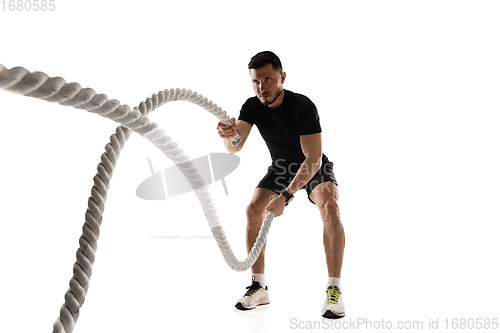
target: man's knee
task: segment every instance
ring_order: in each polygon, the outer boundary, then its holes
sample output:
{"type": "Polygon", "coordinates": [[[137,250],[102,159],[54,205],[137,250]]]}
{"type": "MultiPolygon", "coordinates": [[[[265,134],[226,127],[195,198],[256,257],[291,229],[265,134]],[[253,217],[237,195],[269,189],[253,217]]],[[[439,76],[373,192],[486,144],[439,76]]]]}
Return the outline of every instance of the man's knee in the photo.
{"type": "Polygon", "coordinates": [[[259,215],[262,213],[262,209],[260,206],[253,202],[251,202],[246,208],[246,214],[248,218],[251,218],[259,215]]]}
{"type": "Polygon", "coordinates": [[[246,213],[248,221],[249,220],[261,219],[260,223],[265,213],[265,207],[270,203],[269,196],[275,193],[270,190],[259,188],[257,188],[252,199],[250,203],[246,208],[246,213]]]}
{"type": "Polygon", "coordinates": [[[333,198],[329,198],[321,201],[317,204],[318,207],[322,218],[325,223],[333,224],[340,223],[340,214],[337,199],[333,198]]]}
{"type": "Polygon", "coordinates": [[[265,208],[267,204],[267,203],[260,201],[254,202],[256,201],[252,201],[246,208],[246,214],[248,223],[252,223],[251,222],[255,223],[260,221],[260,223],[262,219],[265,214],[265,208]]]}

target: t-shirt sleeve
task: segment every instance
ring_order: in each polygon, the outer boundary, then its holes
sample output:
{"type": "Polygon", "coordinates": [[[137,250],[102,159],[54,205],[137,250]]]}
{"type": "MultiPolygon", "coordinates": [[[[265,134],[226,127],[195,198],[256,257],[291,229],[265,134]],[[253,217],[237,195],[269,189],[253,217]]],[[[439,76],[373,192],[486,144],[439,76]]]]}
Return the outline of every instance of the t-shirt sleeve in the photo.
{"type": "Polygon", "coordinates": [[[320,121],[318,112],[313,102],[308,99],[306,99],[299,112],[298,122],[299,124],[299,135],[305,135],[314,134],[322,132],[321,126],[320,125],[320,121]]]}
{"type": "Polygon", "coordinates": [[[243,105],[240,111],[239,117],[238,120],[242,120],[245,121],[251,125],[254,125],[255,122],[254,117],[254,112],[253,114],[252,109],[249,105],[251,100],[247,100],[243,105]]]}

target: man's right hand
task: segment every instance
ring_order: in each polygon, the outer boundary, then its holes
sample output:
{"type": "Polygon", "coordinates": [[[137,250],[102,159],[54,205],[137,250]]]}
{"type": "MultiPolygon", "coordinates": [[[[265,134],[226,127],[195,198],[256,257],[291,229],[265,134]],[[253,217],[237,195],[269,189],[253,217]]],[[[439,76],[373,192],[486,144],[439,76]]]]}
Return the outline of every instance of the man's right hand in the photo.
{"type": "Polygon", "coordinates": [[[230,138],[235,136],[237,131],[235,118],[231,118],[230,121],[233,125],[228,125],[224,124],[221,122],[218,123],[217,128],[219,135],[224,139],[230,139],[230,138]]]}

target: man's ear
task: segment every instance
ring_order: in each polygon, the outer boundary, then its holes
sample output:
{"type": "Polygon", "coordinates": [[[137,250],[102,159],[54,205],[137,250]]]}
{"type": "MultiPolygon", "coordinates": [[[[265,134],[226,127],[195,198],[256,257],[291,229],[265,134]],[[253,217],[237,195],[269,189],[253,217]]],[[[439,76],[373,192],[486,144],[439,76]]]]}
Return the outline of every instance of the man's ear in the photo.
{"type": "Polygon", "coordinates": [[[282,72],[281,75],[281,83],[283,84],[285,82],[286,76],[286,72],[282,72]]]}

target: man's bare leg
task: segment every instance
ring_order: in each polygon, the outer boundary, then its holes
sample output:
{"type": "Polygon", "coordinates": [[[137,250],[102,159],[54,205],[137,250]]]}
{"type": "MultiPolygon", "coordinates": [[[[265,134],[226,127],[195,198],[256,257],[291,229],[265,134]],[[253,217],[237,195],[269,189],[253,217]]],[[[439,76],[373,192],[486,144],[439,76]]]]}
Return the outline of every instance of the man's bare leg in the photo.
{"type": "MultiPolygon", "coordinates": [[[[269,197],[275,193],[268,189],[260,188],[256,188],[252,199],[246,210],[247,220],[246,241],[247,251],[249,254],[257,238],[263,221],[265,216],[265,207],[270,203],[269,197]]],[[[267,242],[266,242],[259,257],[252,267],[251,269],[252,273],[264,274],[265,264],[265,250],[267,242]]]]}
{"type": "MultiPolygon", "coordinates": [[[[265,305],[270,303],[268,292],[263,279],[264,270],[265,266],[265,249],[266,245],[265,243],[259,257],[252,267],[251,269],[255,280],[253,281],[251,286],[247,287],[247,291],[244,296],[237,300],[235,307],[240,310],[250,310],[255,308],[260,305],[265,305]]],[[[256,188],[252,199],[246,210],[247,216],[246,245],[248,253],[250,252],[258,236],[265,214],[265,208],[269,202],[269,197],[275,193],[270,190],[262,188],[256,188]]]]}
{"type": "Polygon", "coordinates": [[[331,182],[327,182],[317,185],[311,193],[310,196],[313,201],[318,206],[324,226],[324,231],[323,238],[329,277],[335,277],[340,278],[345,244],[345,235],[339,212],[338,201],[339,196],[337,186],[331,182]]]}
{"type": "Polygon", "coordinates": [[[328,285],[325,302],[321,311],[322,316],[331,319],[341,318],[345,316],[345,312],[340,283],[340,278],[343,259],[345,240],[344,230],[340,218],[338,203],[338,193],[337,186],[331,182],[326,182],[317,185],[311,193],[310,196],[313,201],[318,206],[324,226],[324,245],[326,257],[328,273],[328,285]]]}

